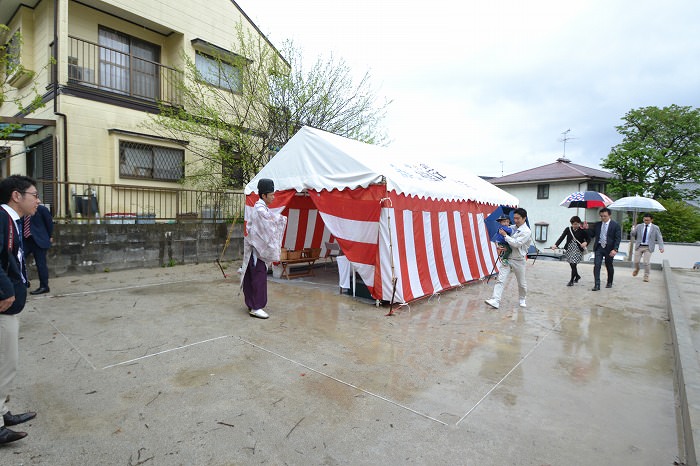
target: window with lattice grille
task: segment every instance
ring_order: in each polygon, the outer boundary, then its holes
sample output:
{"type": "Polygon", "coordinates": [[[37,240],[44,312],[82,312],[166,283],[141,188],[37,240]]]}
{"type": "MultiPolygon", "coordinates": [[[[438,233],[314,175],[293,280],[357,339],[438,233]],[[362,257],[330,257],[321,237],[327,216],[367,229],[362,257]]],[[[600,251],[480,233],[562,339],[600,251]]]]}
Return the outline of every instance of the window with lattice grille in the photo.
{"type": "Polygon", "coordinates": [[[180,181],[184,176],[184,150],[127,141],[120,141],[120,176],[124,177],[170,181],[180,181]]]}

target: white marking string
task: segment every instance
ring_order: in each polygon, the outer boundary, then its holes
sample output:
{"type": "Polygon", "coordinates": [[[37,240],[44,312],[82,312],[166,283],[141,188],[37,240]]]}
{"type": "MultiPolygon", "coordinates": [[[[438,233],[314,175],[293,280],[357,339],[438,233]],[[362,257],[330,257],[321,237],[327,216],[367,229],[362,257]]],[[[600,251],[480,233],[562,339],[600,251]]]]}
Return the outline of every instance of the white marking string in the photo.
{"type": "Polygon", "coordinates": [[[323,372],[317,370],[297,361],[291,359],[239,337],[244,342],[249,345],[274,355],[280,358],[302,367],[308,370],[347,386],[366,394],[372,396],[425,418],[436,422],[446,426],[446,423],[430,416],[398,403],[383,396],[376,394],[352,384],[339,379],[323,372]]]}
{"type": "Polygon", "coordinates": [[[508,378],[510,374],[516,370],[544,341],[550,334],[560,327],[561,323],[569,314],[569,312],[559,319],[559,321],[531,348],[526,355],[522,357],[516,365],[507,373],[466,413],[456,422],[455,426],[459,425],[468,415],[472,412],[496,389],[508,378]]]}
{"type": "Polygon", "coordinates": [[[48,322],[69,344],[90,366],[93,370],[97,370],[97,369],[87,357],[74,345],[68,337],[55,326],[52,322],[48,321],[48,322]]]}
{"type": "Polygon", "coordinates": [[[217,340],[224,338],[228,338],[232,335],[225,335],[185,345],[165,350],[155,353],[147,355],[141,357],[118,363],[109,365],[102,368],[104,370],[122,365],[129,364],[134,362],[152,357],[166,353],[187,348],[193,346],[217,340]]]}
{"type": "Polygon", "coordinates": [[[191,283],[194,281],[190,279],[191,280],[184,280],[167,282],[137,285],[114,288],[96,290],[88,291],[83,291],[71,293],[59,294],[55,294],[50,297],[54,298],[63,297],[77,296],[109,292],[131,289],[143,288],[157,286],[161,286],[173,284],[186,283],[191,283]]]}

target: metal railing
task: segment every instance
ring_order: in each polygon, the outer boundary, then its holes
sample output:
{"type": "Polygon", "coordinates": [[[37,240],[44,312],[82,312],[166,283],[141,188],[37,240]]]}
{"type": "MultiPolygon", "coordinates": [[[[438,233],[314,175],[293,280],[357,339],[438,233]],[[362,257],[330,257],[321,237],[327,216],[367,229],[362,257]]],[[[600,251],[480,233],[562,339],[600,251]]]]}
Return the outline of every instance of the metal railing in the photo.
{"type": "Polygon", "coordinates": [[[82,85],[119,94],[155,102],[162,102],[177,106],[181,100],[177,85],[178,81],[182,79],[182,73],[174,68],[121,51],[71,36],[69,36],[68,69],[68,83],[78,83],[82,85]]]}
{"type": "Polygon", "coordinates": [[[242,222],[245,208],[245,196],[242,192],[213,191],[112,184],[59,182],[50,180],[37,180],[37,186],[42,203],[49,205],[56,221],[66,223],[163,223],[186,222],[242,222]]]}

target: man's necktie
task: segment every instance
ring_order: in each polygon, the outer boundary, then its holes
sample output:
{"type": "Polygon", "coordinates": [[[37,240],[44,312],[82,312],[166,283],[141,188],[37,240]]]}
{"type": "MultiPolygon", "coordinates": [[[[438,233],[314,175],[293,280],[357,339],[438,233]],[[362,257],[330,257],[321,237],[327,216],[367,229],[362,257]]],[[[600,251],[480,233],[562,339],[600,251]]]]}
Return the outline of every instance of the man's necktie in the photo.
{"type": "Polygon", "coordinates": [[[603,224],[601,228],[600,237],[600,244],[602,248],[605,248],[607,243],[607,234],[608,224],[607,222],[603,223],[603,224]]]}
{"type": "Polygon", "coordinates": [[[24,238],[28,238],[31,234],[31,218],[29,215],[25,215],[24,218],[24,223],[23,236],[24,238]]]}
{"type": "MultiPolygon", "coordinates": [[[[23,235],[23,234],[18,234],[18,252],[17,257],[19,260],[20,270],[23,282],[23,283],[27,283],[26,272],[24,261],[23,235]]],[[[21,219],[16,220],[17,230],[22,233],[23,228],[23,224],[21,219]]]]}
{"type": "Polygon", "coordinates": [[[641,243],[643,244],[647,244],[647,239],[648,225],[645,225],[644,231],[641,243]]]}

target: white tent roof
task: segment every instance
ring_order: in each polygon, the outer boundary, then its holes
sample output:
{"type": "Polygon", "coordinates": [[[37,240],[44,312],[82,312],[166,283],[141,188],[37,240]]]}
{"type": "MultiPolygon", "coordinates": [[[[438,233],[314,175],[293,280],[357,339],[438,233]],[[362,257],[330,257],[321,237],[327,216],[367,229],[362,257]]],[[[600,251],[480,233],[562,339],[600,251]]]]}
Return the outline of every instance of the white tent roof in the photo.
{"type": "Polygon", "coordinates": [[[433,162],[410,162],[401,154],[388,148],[367,144],[309,127],[302,127],[245,188],[245,195],[256,191],[259,178],[269,178],[274,180],[276,190],[294,189],[298,191],[306,190],[339,189],[363,187],[386,181],[388,191],[394,191],[409,196],[446,200],[468,200],[501,205],[518,205],[518,199],[477,176],[453,167],[445,168],[439,167],[433,162]]]}

